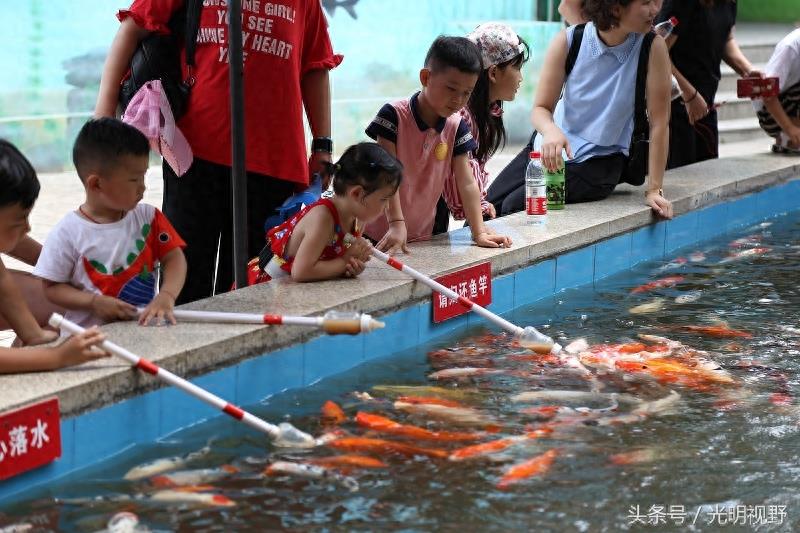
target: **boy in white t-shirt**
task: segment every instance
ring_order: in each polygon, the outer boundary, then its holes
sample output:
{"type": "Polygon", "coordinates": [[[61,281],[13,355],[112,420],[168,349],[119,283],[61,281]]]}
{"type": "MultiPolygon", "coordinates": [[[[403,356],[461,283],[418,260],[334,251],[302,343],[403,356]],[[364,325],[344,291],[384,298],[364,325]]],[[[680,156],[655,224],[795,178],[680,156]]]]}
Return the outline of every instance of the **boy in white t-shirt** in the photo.
{"type": "Polygon", "coordinates": [[[775,139],[775,143],[772,148],[774,152],[800,153],[800,29],[796,29],[778,43],[764,70],[765,77],[779,77],[780,95],[753,101],[756,110],[760,125],[765,132],[775,139]]]}
{"type": "Polygon", "coordinates": [[[78,135],[73,150],[73,161],[86,191],[86,201],[74,211],[66,215],[49,234],[33,273],[45,280],[45,293],[50,301],[67,309],[66,318],[85,327],[110,321],[134,319],[137,315],[137,307],[145,307],[139,322],[146,325],[151,319],[175,321],[173,311],[175,300],[183,287],[187,266],[182,249],[186,245],[162,213],[154,207],[140,202],[145,190],[144,178],[148,167],[149,143],[145,136],[136,129],[116,119],[102,118],[88,121],[78,135]],[[162,283],[160,291],[156,292],[155,270],[160,262],[162,269],[162,283]]]}

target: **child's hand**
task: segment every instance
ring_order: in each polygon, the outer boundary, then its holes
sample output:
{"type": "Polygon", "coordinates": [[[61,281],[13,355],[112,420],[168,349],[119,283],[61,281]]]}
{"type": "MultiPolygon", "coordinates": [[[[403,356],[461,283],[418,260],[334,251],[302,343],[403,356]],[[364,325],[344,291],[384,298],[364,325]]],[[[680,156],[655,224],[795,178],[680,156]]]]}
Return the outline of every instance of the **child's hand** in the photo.
{"type": "Polygon", "coordinates": [[[348,247],[343,256],[345,260],[349,260],[352,257],[357,258],[364,263],[370,259],[372,246],[364,237],[360,237],[350,242],[352,243],[348,247]]]}
{"type": "Polygon", "coordinates": [[[137,310],[134,306],[116,298],[99,294],[96,294],[93,298],[91,304],[91,312],[105,321],[126,320],[131,320],[136,318],[137,314],[137,310]]]}
{"type": "Polygon", "coordinates": [[[472,234],[473,239],[478,246],[491,248],[504,247],[508,248],[512,245],[512,241],[510,237],[496,234],[490,229],[486,227],[478,229],[478,232],[472,234]]]}
{"type": "Polygon", "coordinates": [[[407,245],[407,232],[406,227],[403,221],[397,221],[389,224],[389,228],[387,232],[384,236],[378,243],[376,247],[379,251],[384,251],[389,255],[393,255],[398,252],[408,253],[409,251],[407,245]]]}
{"type": "Polygon", "coordinates": [[[154,317],[156,320],[155,325],[161,325],[165,320],[174,325],[177,323],[173,313],[174,307],[174,300],[170,295],[162,291],[158,293],[154,299],[150,303],[143,311],[139,320],[139,325],[148,326],[154,317]]]}
{"type": "Polygon", "coordinates": [[[79,334],[72,336],[63,343],[54,349],[56,352],[56,363],[58,368],[76,365],[101,358],[108,357],[108,353],[98,346],[105,341],[105,337],[96,326],[79,334]]]}
{"type": "Polygon", "coordinates": [[[344,274],[345,277],[352,278],[356,277],[364,271],[366,266],[365,262],[356,257],[352,257],[347,259],[347,263],[346,268],[344,274]]]}

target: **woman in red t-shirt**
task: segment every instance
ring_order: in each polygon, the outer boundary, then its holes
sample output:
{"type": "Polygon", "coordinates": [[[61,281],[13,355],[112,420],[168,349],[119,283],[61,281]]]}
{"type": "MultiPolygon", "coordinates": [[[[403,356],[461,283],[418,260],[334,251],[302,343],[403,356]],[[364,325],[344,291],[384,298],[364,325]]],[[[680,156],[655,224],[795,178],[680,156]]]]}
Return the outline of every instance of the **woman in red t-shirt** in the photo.
{"type": "MultiPolygon", "coordinates": [[[[263,247],[264,221],[294,190],[308,186],[310,174],[320,171],[322,162],[331,160],[330,87],[328,71],[340,63],[343,57],[333,53],[323,12],[318,0],[285,0],[279,5],[267,2],[242,3],[244,64],[243,68],[248,209],[248,251],[251,257],[263,247]],[[303,122],[304,106],[313,136],[311,158],[307,159],[303,122]]],[[[195,79],[186,113],[177,124],[188,140],[194,154],[194,162],[186,174],[178,178],[168,165],[164,165],[164,213],[187,243],[186,254],[189,270],[179,304],[228,290],[233,281],[230,106],[226,2],[203,2],[193,73],[195,79]]],[[[168,23],[176,11],[183,8],[183,0],[134,0],[130,8],[117,13],[122,24],[111,46],[104,70],[95,111],[95,116],[113,116],[116,110],[120,82],[128,71],[130,60],[139,41],[151,33],[169,33],[168,23]]]]}

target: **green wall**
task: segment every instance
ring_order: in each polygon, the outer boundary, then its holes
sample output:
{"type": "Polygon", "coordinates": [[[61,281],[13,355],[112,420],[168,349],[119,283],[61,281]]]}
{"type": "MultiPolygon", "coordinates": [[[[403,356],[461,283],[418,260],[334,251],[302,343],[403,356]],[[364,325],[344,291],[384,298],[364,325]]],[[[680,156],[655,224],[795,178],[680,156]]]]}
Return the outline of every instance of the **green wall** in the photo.
{"type": "Polygon", "coordinates": [[[800,0],[738,0],[738,21],[757,22],[778,22],[789,23],[800,21],[800,0]]]}

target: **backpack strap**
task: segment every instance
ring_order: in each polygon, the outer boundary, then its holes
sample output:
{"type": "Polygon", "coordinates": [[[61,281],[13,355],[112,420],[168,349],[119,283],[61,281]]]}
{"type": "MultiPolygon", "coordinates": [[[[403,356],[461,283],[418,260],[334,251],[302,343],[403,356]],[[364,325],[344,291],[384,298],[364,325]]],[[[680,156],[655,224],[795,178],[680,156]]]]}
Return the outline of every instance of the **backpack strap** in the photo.
{"type": "MultiPolygon", "coordinates": [[[[185,40],[185,55],[187,67],[195,67],[195,52],[200,23],[200,18],[202,7],[202,0],[186,0],[186,11],[185,40]]],[[[192,78],[191,70],[188,77],[192,78]]]]}
{"type": "Polygon", "coordinates": [[[639,53],[636,82],[635,93],[634,125],[633,136],[634,140],[649,138],[649,125],[647,117],[646,100],[646,89],[649,57],[652,44],[656,34],[651,31],[644,35],[644,39],[639,53]]]}
{"type": "Polygon", "coordinates": [[[573,69],[579,53],[586,23],[578,25],[574,27],[572,40],[565,63],[565,77],[568,77],[573,69]]]}

